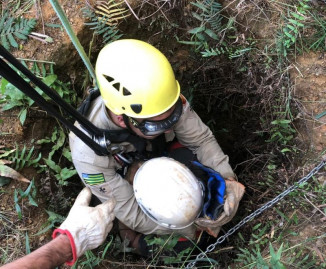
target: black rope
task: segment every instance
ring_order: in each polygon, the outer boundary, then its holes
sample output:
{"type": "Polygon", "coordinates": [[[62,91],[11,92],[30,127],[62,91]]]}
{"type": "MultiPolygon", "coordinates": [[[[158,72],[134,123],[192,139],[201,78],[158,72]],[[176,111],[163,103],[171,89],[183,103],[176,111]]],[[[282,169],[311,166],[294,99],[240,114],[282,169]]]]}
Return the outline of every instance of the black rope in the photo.
{"type": "MultiPolygon", "coordinates": [[[[102,135],[101,131],[89,121],[74,109],[71,105],[66,102],[54,91],[39,79],[29,70],[23,65],[12,55],[7,51],[4,47],[0,46],[0,55],[20,71],[45,93],[60,107],[68,114],[72,116],[75,119],[81,124],[82,124],[87,131],[93,134],[102,135]]],[[[37,96],[33,93],[37,93],[34,88],[27,90],[27,93],[21,88],[16,86],[14,81],[9,81],[14,85],[21,90],[27,95],[34,100],[34,96],[37,96]]],[[[8,66],[12,71],[7,71],[9,75],[16,72],[8,66]]],[[[44,99],[39,101],[42,103],[48,102],[44,99]]],[[[35,100],[36,103],[41,106],[40,102],[35,100]]],[[[44,109],[42,104],[42,106],[43,109],[47,110],[45,107],[44,109]]],[[[0,65],[3,66],[4,62],[0,65]]]]}
{"type": "MultiPolygon", "coordinates": [[[[48,112],[51,116],[55,117],[65,125],[69,129],[74,133],[87,145],[91,148],[99,155],[107,155],[108,152],[94,141],[87,135],[73,124],[65,118],[48,102],[28,83],[4,61],[5,60],[0,59],[0,75],[3,77],[20,90],[32,99],[43,109],[48,112]]],[[[61,99],[60,95],[55,95],[55,98],[61,99]]],[[[0,47],[0,53],[2,52],[0,47]]]]}
{"type": "MultiPolygon", "coordinates": [[[[12,84],[36,102],[39,106],[61,122],[87,145],[98,155],[103,156],[110,155],[111,153],[108,147],[111,143],[129,142],[136,147],[137,151],[141,152],[145,149],[146,143],[145,139],[139,137],[131,133],[127,130],[106,130],[97,127],[82,114],[61,98],[58,94],[39,79],[3,47],[0,44],[0,54],[4,59],[4,60],[0,58],[0,75],[6,79],[12,84]],[[26,76],[32,83],[38,87],[54,101],[58,107],[62,109],[65,113],[73,118],[82,126],[91,137],[90,137],[68,120],[56,109],[47,101],[27,82],[6,62],[3,60],[7,61],[26,76]]],[[[91,101],[90,99],[87,107],[89,107],[91,101]]]]}

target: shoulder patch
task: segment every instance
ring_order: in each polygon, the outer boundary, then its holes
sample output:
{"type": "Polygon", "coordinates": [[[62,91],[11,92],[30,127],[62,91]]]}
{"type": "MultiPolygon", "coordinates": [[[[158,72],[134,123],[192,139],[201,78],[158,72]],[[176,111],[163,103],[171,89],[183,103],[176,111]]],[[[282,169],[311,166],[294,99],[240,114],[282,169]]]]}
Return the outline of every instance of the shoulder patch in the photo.
{"type": "Polygon", "coordinates": [[[104,183],[105,181],[103,173],[94,174],[90,174],[82,173],[82,177],[85,182],[89,185],[96,185],[104,183]]]}

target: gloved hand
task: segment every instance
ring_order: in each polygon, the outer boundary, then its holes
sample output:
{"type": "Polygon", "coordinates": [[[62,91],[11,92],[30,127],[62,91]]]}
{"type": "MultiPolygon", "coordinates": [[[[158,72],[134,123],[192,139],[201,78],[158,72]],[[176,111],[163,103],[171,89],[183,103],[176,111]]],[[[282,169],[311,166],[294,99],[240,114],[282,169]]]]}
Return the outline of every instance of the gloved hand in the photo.
{"type": "Polygon", "coordinates": [[[217,237],[218,234],[222,226],[230,221],[235,215],[239,205],[239,203],[245,191],[245,187],[240,183],[232,179],[233,180],[227,179],[229,180],[225,180],[226,186],[226,197],[224,203],[224,211],[217,220],[211,220],[204,218],[198,218],[195,222],[200,229],[205,231],[212,236],[217,237]]]}
{"type": "Polygon", "coordinates": [[[79,257],[87,250],[94,249],[103,243],[108,233],[111,229],[113,225],[113,221],[115,217],[113,213],[113,210],[115,206],[115,201],[113,197],[110,198],[105,202],[95,207],[89,207],[89,203],[91,199],[92,194],[89,188],[84,188],[78,196],[66,219],[59,228],[54,231],[52,237],[55,238],[58,233],[65,234],[69,237],[72,249],[73,256],[73,260],[66,263],[71,266],[76,260],[79,257]]]}

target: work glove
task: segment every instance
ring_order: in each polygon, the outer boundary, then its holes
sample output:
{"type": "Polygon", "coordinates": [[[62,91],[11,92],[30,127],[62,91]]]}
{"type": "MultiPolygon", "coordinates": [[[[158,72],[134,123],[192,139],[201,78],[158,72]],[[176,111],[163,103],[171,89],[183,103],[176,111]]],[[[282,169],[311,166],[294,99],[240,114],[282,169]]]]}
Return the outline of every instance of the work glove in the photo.
{"type": "Polygon", "coordinates": [[[59,228],[54,231],[52,237],[55,238],[59,234],[66,234],[70,240],[73,256],[73,260],[66,263],[69,265],[73,265],[76,260],[87,250],[94,249],[104,242],[104,241],[112,227],[114,218],[113,210],[115,206],[115,201],[113,197],[111,197],[105,202],[95,207],[89,207],[89,203],[91,199],[92,194],[89,188],[84,188],[78,196],[66,219],[59,228]]]}
{"type": "Polygon", "coordinates": [[[224,210],[219,217],[215,220],[204,218],[198,218],[195,222],[199,229],[206,231],[209,234],[214,237],[218,237],[217,236],[222,226],[230,221],[235,215],[239,205],[239,203],[245,191],[245,187],[240,183],[232,179],[227,179],[229,180],[225,180],[226,186],[226,195],[223,208],[224,210]]]}

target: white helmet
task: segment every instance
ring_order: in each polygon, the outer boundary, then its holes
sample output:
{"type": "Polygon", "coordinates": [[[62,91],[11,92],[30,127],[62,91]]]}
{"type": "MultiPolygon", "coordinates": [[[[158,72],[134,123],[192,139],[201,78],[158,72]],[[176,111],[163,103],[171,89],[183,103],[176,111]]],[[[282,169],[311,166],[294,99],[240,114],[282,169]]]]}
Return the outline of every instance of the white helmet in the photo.
{"type": "Polygon", "coordinates": [[[146,215],[158,224],[171,229],[181,229],[190,226],[200,214],[203,205],[204,195],[202,186],[192,172],[184,165],[170,158],[164,157],[154,158],[146,162],[140,167],[135,175],[133,185],[136,199],[139,205],[146,215]]]}

